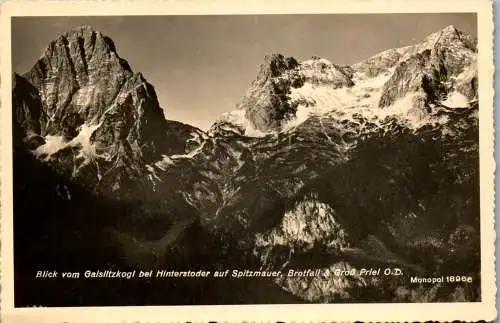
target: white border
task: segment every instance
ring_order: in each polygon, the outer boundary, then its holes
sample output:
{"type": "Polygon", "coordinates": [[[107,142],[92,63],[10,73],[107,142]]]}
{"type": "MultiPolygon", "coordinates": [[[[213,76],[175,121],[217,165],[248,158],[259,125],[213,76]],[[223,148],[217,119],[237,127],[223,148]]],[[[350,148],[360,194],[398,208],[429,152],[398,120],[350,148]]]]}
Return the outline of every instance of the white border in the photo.
{"type": "Polygon", "coordinates": [[[277,0],[269,1],[260,0],[248,2],[227,0],[220,1],[185,0],[177,2],[126,1],[30,2],[11,1],[1,5],[0,35],[1,47],[1,98],[2,108],[0,112],[1,178],[1,309],[2,319],[7,322],[128,322],[189,321],[193,322],[222,321],[316,321],[416,321],[435,320],[444,321],[461,320],[474,321],[481,320],[492,321],[496,317],[495,298],[494,243],[495,239],[494,222],[494,170],[495,166],[493,144],[493,27],[492,0],[345,0],[329,1],[313,0],[295,1],[277,0]],[[482,302],[472,303],[350,304],[274,305],[194,306],[103,307],[57,308],[13,308],[12,192],[11,83],[11,44],[10,21],[12,16],[86,16],[129,15],[244,14],[339,13],[419,13],[423,12],[476,12],[478,16],[478,25],[480,128],[481,250],[482,302]]]}

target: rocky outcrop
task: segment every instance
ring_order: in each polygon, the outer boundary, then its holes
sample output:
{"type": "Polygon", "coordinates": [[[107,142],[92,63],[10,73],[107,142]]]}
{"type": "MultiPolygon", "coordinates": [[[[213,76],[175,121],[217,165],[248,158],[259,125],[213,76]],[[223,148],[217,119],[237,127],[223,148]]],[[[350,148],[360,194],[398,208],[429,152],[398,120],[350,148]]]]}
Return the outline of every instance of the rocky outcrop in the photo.
{"type": "MultiPolygon", "coordinates": [[[[317,197],[312,196],[304,199],[296,203],[291,209],[284,213],[280,225],[265,233],[260,233],[256,235],[254,253],[260,256],[263,265],[270,268],[285,268],[290,266],[290,262],[296,261],[297,255],[305,254],[314,250],[323,257],[327,257],[340,254],[341,249],[349,246],[348,234],[335,219],[335,210],[329,205],[318,201],[317,197]]],[[[306,267],[308,266],[315,267],[312,255],[309,263],[299,264],[306,267]]],[[[297,266],[297,262],[291,266],[297,266]]]]}

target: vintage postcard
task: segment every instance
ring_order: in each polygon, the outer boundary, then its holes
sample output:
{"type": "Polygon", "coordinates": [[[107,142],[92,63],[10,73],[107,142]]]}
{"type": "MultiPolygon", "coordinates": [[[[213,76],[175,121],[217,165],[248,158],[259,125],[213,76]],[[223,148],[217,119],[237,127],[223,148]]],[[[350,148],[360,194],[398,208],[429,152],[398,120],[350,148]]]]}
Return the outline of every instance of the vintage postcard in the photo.
{"type": "Polygon", "coordinates": [[[491,320],[495,319],[493,104],[493,29],[492,2],[483,0],[383,1],[211,1],[7,2],[1,6],[1,309],[4,322],[119,322],[359,321],[491,320]]]}

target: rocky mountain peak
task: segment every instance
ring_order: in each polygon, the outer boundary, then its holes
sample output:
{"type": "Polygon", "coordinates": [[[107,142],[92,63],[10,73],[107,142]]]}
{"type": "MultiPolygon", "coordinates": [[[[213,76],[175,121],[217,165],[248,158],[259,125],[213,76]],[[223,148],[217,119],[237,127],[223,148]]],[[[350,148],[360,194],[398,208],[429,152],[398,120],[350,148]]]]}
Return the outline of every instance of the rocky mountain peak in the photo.
{"type": "Polygon", "coordinates": [[[84,83],[88,82],[95,72],[106,68],[120,72],[125,74],[133,72],[127,62],[119,57],[113,41],[98,31],[89,26],[82,26],[61,34],[55,40],[51,41],[38,61],[35,65],[25,76],[33,83],[37,84],[41,82],[48,76],[54,77],[57,72],[58,68],[67,68],[80,83],[84,83]]]}
{"type": "Polygon", "coordinates": [[[36,87],[44,104],[43,111],[49,116],[47,122],[41,126],[41,136],[61,134],[65,137],[70,138],[76,134],[76,129],[85,122],[97,122],[116,99],[121,88],[133,77],[133,73],[128,63],[118,55],[113,41],[91,27],[83,26],[60,35],[48,45],[44,53],[36,63],[24,76],[32,85],[36,87]]]}
{"type": "Polygon", "coordinates": [[[113,40],[92,27],[87,25],[83,25],[58,35],[57,39],[48,44],[47,50],[49,51],[56,44],[64,44],[71,47],[73,43],[80,45],[85,51],[87,59],[88,58],[93,55],[108,54],[114,53],[114,55],[117,55],[116,47],[113,40]]]}
{"type": "Polygon", "coordinates": [[[459,30],[453,25],[449,25],[441,30],[430,35],[425,38],[423,42],[425,44],[430,43],[436,46],[454,46],[463,47],[469,49],[473,51],[477,51],[477,43],[475,39],[469,35],[459,30]]]}
{"type": "Polygon", "coordinates": [[[58,170],[74,178],[82,178],[84,183],[93,188],[101,186],[100,190],[107,190],[124,184],[125,180],[137,176],[136,183],[142,181],[144,162],[159,159],[162,154],[185,153],[186,139],[198,129],[188,127],[179,133],[180,125],[167,121],[161,108],[154,88],[141,73],[133,73],[128,63],[119,56],[113,41],[91,27],[83,26],[60,35],[52,41],[32,69],[22,76],[14,75],[13,92],[15,127],[20,143],[24,142],[35,155],[55,165],[58,170]],[[105,181],[107,185],[99,185],[105,181]]]}
{"type": "Polygon", "coordinates": [[[460,33],[458,29],[453,25],[449,25],[441,30],[441,33],[444,34],[458,34],[460,33]]]}
{"type": "Polygon", "coordinates": [[[299,75],[294,72],[299,64],[293,57],[289,57],[285,58],[282,54],[265,55],[264,62],[259,66],[257,77],[251,84],[237,108],[245,111],[245,116],[250,122],[255,129],[262,131],[266,131],[279,129],[283,119],[294,112],[293,107],[288,104],[288,94],[290,86],[299,86],[301,79],[299,75]]]}
{"type": "Polygon", "coordinates": [[[420,43],[405,49],[404,54],[400,56],[391,77],[384,86],[379,105],[381,107],[386,107],[393,104],[398,100],[412,93],[417,95],[418,99],[415,104],[422,108],[432,102],[443,100],[455,92],[465,96],[465,100],[473,100],[477,95],[477,54],[476,39],[469,35],[462,32],[451,25],[428,36],[420,43]]]}
{"type": "Polygon", "coordinates": [[[267,132],[279,131],[286,120],[295,116],[297,103],[290,100],[290,95],[293,89],[302,87],[305,83],[309,83],[313,86],[325,86],[333,89],[354,86],[351,69],[334,64],[327,59],[314,56],[309,60],[299,62],[293,57],[285,57],[281,54],[265,55],[264,61],[259,67],[257,77],[251,84],[238,107],[245,111],[245,116],[253,127],[258,131],[267,132]]]}
{"type": "Polygon", "coordinates": [[[277,53],[272,53],[274,54],[269,54],[264,57],[264,62],[260,66],[259,71],[259,75],[267,75],[271,77],[275,77],[279,76],[285,72],[285,71],[290,70],[298,66],[298,63],[295,58],[291,57],[285,57],[281,54],[277,53]]]}

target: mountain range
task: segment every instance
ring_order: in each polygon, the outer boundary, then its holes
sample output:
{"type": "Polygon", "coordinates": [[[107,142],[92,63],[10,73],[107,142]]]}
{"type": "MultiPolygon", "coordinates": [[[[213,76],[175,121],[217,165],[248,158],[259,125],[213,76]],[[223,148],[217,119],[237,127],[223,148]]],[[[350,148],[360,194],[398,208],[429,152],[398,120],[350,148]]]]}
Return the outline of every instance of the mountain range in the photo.
{"type": "Polygon", "coordinates": [[[317,56],[303,62],[280,54],[267,55],[235,110],[222,115],[207,132],[167,118],[152,85],[120,56],[112,40],[88,25],[58,35],[28,72],[13,75],[14,241],[16,306],[219,304],[322,302],[419,302],[480,301],[479,166],[477,40],[449,25],[414,45],[390,49],[351,66],[338,65],[317,56]],[[273,279],[229,279],[138,281],[39,280],[34,277],[37,268],[65,271],[141,268],[148,269],[281,270],[320,269],[325,275],[310,277],[280,277],[273,279]],[[410,284],[410,276],[429,277],[461,274],[473,277],[473,284],[410,284]],[[364,268],[399,268],[405,273],[401,276],[335,275],[337,271],[364,268]]]}

